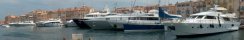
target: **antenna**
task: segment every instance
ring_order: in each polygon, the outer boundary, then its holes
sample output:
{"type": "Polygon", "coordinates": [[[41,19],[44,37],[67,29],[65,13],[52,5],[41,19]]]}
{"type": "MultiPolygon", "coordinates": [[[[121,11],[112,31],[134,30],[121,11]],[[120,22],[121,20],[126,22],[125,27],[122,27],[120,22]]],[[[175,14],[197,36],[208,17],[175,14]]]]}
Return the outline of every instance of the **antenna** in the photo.
{"type": "Polygon", "coordinates": [[[104,12],[105,10],[108,15],[110,12],[110,10],[108,6],[108,1],[106,2],[105,0],[105,3],[104,12]]]}
{"type": "Polygon", "coordinates": [[[158,6],[160,6],[161,0],[158,1],[158,6]]]}
{"type": "Polygon", "coordinates": [[[239,8],[238,18],[238,22],[242,21],[240,19],[241,14],[240,16],[241,8],[241,4],[242,0],[239,2],[239,6],[238,10],[239,8]]]}
{"type": "Polygon", "coordinates": [[[216,11],[217,11],[217,9],[218,5],[214,4],[214,6],[213,10],[216,11]]]}
{"type": "Polygon", "coordinates": [[[132,1],[133,4],[130,6],[132,6],[131,11],[135,10],[134,9],[133,7],[135,6],[136,0],[132,1]]]}

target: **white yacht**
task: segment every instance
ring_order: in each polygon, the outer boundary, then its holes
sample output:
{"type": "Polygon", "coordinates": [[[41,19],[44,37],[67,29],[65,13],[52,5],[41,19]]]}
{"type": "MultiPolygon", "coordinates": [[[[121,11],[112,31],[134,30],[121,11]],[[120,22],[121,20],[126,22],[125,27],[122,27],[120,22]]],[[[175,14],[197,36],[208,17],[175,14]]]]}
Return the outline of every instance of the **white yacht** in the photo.
{"type": "MultiPolygon", "coordinates": [[[[84,21],[87,25],[93,29],[124,29],[124,27],[122,26],[117,26],[114,24],[110,24],[113,23],[120,23],[129,22],[127,20],[132,17],[135,17],[133,18],[138,17],[142,17],[140,16],[144,17],[148,17],[147,16],[151,18],[154,18],[154,15],[152,14],[148,14],[143,12],[137,11],[133,13],[123,14],[113,14],[109,13],[111,14],[106,14],[106,16],[98,17],[93,18],[95,17],[90,18],[86,17],[86,18],[90,19],[85,21],[84,21]]],[[[88,14],[87,16],[89,16],[88,14]]],[[[158,20],[157,21],[158,23],[158,20]]]]}
{"type": "Polygon", "coordinates": [[[61,27],[63,25],[61,19],[49,19],[51,20],[37,22],[36,25],[38,27],[61,27]]]}
{"type": "Polygon", "coordinates": [[[211,11],[202,12],[190,15],[190,17],[185,19],[180,20],[180,21],[169,23],[163,23],[167,26],[178,36],[196,35],[207,34],[222,33],[220,32],[234,31],[239,29],[240,24],[241,23],[236,21],[238,20],[234,20],[238,18],[236,17],[235,13],[227,13],[227,9],[222,7],[219,7],[215,6],[215,7],[210,10],[211,11]]]}
{"type": "Polygon", "coordinates": [[[85,19],[89,19],[87,20],[82,21],[87,25],[93,29],[111,29],[111,24],[110,26],[108,21],[107,23],[107,18],[104,16],[116,15],[118,14],[106,13],[92,13],[87,15],[85,15],[87,16],[83,18],[85,19]]]}
{"type": "Polygon", "coordinates": [[[77,25],[78,26],[81,28],[85,28],[98,29],[110,29],[111,28],[111,24],[110,26],[109,24],[106,20],[105,16],[116,15],[118,15],[114,13],[110,13],[110,10],[107,8],[105,8],[104,11],[96,12],[92,12],[88,14],[85,15],[84,19],[73,19],[73,20],[77,25]]]}
{"type": "Polygon", "coordinates": [[[2,25],[0,25],[2,27],[10,28],[9,27],[11,26],[4,24],[2,25]]]}
{"type": "Polygon", "coordinates": [[[10,26],[18,27],[31,26],[35,26],[35,23],[32,21],[25,21],[21,22],[17,22],[7,24],[10,26]]]}
{"type": "Polygon", "coordinates": [[[161,19],[159,18],[160,16],[166,18],[178,18],[182,17],[180,16],[171,15],[166,12],[160,8],[158,9],[160,10],[150,10],[149,13],[136,12],[126,16],[121,16],[121,17],[119,16],[114,18],[117,18],[117,20],[112,20],[113,17],[108,20],[113,27],[118,27],[116,28],[124,29],[124,31],[153,31],[164,30],[164,25],[161,24],[161,19]]]}

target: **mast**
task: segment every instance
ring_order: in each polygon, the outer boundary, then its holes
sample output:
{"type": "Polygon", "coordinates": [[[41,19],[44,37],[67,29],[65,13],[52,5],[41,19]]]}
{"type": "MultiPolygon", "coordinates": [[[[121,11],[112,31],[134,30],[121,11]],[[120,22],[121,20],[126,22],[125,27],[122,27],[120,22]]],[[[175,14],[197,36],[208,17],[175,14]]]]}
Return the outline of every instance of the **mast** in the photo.
{"type": "Polygon", "coordinates": [[[115,2],[114,6],[115,4],[114,8],[114,12],[118,11],[116,9],[118,5],[118,4],[117,0],[113,0],[115,1],[115,2]]]}
{"type": "Polygon", "coordinates": [[[133,12],[134,8],[132,7],[134,7],[137,0],[133,0],[135,1],[132,1],[130,12],[133,12]]]}
{"type": "Polygon", "coordinates": [[[105,3],[104,12],[105,10],[108,15],[110,12],[110,8],[109,10],[108,3],[110,2],[106,1],[108,2],[105,1],[105,3]]]}
{"type": "MultiPolygon", "coordinates": [[[[161,0],[159,0],[158,3],[158,10],[159,10],[161,9],[159,9],[160,7],[161,0]]],[[[158,13],[158,14],[159,18],[158,16],[159,20],[160,25],[161,23],[161,17],[159,15],[160,13],[158,13]]],[[[159,11],[157,11],[159,12],[161,11],[159,11]]]]}
{"type": "MultiPolygon", "coordinates": [[[[241,2],[243,1],[240,1],[239,4],[239,6],[238,10],[239,8],[238,12],[239,10],[238,17],[238,22],[241,22],[240,18],[241,19],[240,15],[241,17],[240,12],[241,14],[241,2]]],[[[234,4],[234,3],[233,2],[233,4],[234,4]]]]}

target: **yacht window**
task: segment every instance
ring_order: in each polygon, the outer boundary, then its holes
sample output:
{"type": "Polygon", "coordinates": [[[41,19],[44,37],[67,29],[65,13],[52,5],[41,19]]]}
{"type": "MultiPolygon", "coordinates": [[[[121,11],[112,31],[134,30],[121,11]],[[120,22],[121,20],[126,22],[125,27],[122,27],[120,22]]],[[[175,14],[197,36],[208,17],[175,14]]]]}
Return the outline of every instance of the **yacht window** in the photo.
{"type": "Polygon", "coordinates": [[[85,17],[93,17],[93,15],[88,15],[85,17]]]}
{"type": "Polygon", "coordinates": [[[150,17],[152,18],[148,18],[147,20],[160,20],[156,17],[150,17]]]}
{"type": "Polygon", "coordinates": [[[205,19],[216,19],[216,17],[214,16],[206,16],[205,19]]]}
{"type": "Polygon", "coordinates": [[[61,23],[59,22],[49,22],[52,23],[61,23]]]}
{"type": "Polygon", "coordinates": [[[189,18],[196,18],[198,16],[192,16],[189,18]]]}
{"type": "Polygon", "coordinates": [[[158,20],[158,18],[156,17],[130,17],[129,20],[158,20]]]}
{"type": "Polygon", "coordinates": [[[145,17],[139,17],[139,20],[147,20],[147,18],[145,17]]]}
{"type": "Polygon", "coordinates": [[[136,20],[136,18],[132,17],[130,17],[129,20],[136,20]]]}
{"type": "Polygon", "coordinates": [[[103,17],[107,15],[101,15],[103,17]]]}
{"type": "Polygon", "coordinates": [[[230,19],[226,17],[224,17],[222,18],[226,21],[230,21],[230,19]]]}
{"type": "Polygon", "coordinates": [[[203,16],[198,16],[197,19],[202,19],[203,16]]]}
{"type": "Polygon", "coordinates": [[[106,20],[110,20],[110,18],[106,18],[106,20]]]}
{"type": "Polygon", "coordinates": [[[117,15],[115,14],[107,14],[110,15],[117,15]]]}

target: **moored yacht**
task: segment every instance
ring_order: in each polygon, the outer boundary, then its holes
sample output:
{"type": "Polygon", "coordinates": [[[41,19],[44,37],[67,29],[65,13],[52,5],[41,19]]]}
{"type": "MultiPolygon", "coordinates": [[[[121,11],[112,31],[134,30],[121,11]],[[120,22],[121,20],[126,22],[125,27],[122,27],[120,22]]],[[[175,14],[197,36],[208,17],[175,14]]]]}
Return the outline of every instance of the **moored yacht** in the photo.
{"type": "Polygon", "coordinates": [[[88,15],[87,13],[83,19],[73,19],[73,20],[77,25],[78,26],[81,28],[85,28],[98,29],[110,29],[111,28],[111,24],[110,26],[109,24],[106,20],[105,16],[116,15],[118,15],[114,13],[110,13],[110,10],[107,8],[106,7],[103,11],[95,12],[90,12],[88,15]]]}
{"type": "Polygon", "coordinates": [[[178,36],[185,36],[194,35],[209,34],[219,33],[223,32],[232,31],[238,30],[240,25],[240,22],[236,22],[238,21],[234,19],[237,19],[236,15],[233,13],[227,13],[227,9],[222,7],[219,7],[215,6],[215,7],[210,10],[211,11],[202,12],[190,15],[190,17],[185,19],[180,20],[180,21],[169,23],[163,23],[167,26],[178,36]]]}
{"type": "Polygon", "coordinates": [[[161,24],[161,20],[160,17],[169,18],[179,18],[182,16],[177,16],[168,14],[168,13],[160,8],[157,10],[150,10],[149,13],[135,12],[134,15],[131,14],[126,17],[118,17],[116,18],[120,20],[109,20],[110,24],[114,27],[116,27],[124,30],[125,31],[157,31],[161,30],[160,31],[164,30],[164,25],[161,24]],[[120,19],[121,18],[123,19],[120,19]]]}
{"type": "Polygon", "coordinates": [[[61,19],[49,19],[51,20],[37,22],[36,25],[38,27],[61,27],[63,25],[61,19]]]}
{"type": "Polygon", "coordinates": [[[10,26],[18,27],[31,26],[35,26],[35,23],[32,21],[25,21],[21,22],[17,22],[7,24],[10,26]]]}

